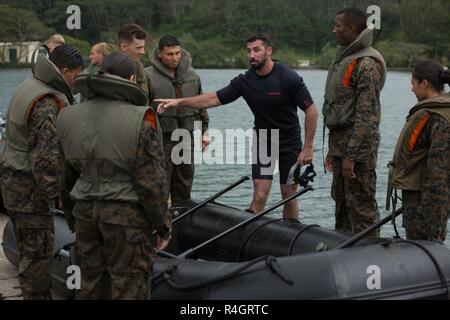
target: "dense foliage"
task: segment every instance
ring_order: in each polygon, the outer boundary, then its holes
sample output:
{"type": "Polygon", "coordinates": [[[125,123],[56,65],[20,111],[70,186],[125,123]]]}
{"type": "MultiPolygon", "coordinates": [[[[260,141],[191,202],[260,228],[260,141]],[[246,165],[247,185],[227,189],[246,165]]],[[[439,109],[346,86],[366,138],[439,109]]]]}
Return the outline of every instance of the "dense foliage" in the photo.
{"type": "Polygon", "coordinates": [[[225,0],[79,0],[75,3],[81,7],[82,30],[69,31],[66,26],[66,21],[69,16],[65,9],[74,2],[67,0],[0,0],[0,41],[44,40],[51,32],[58,32],[72,37],[72,43],[78,46],[86,56],[90,44],[101,41],[116,42],[116,36],[119,26],[125,23],[134,22],[140,24],[150,33],[151,37],[148,47],[152,47],[161,35],[172,34],[179,37],[194,57],[194,65],[202,67],[243,67],[247,64],[243,50],[243,42],[248,35],[255,32],[266,32],[273,38],[276,51],[275,56],[293,66],[298,66],[300,60],[310,60],[313,65],[327,66],[337,47],[332,32],[335,15],[341,9],[347,6],[357,6],[365,11],[369,5],[377,5],[381,7],[382,30],[377,33],[375,46],[381,50],[391,67],[411,67],[418,59],[433,58],[447,64],[450,60],[450,0],[383,0],[379,1],[355,0],[225,0]]]}

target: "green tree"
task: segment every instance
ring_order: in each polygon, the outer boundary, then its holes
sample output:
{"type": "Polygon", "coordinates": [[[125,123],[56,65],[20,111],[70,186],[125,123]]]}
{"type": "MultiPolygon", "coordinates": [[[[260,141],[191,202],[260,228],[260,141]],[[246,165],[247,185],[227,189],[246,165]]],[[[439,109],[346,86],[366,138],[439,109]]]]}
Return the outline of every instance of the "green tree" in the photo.
{"type": "Polygon", "coordinates": [[[29,10],[23,9],[12,8],[8,6],[0,4],[0,15],[2,18],[0,21],[0,39],[4,41],[14,42],[18,42],[42,40],[51,33],[54,32],[52,28],[47,27],[39,20],[34,12],[29,10]]]}
{"type": "Polygon", "coordinates": [[[446,0],[433,0],[429,1],[413,0],[408,0],[401,3],[402,14],[400,15],[402,30],[405,35],[405,40],[427,45],[431,48],[429,54],[433,59],[442,60],[444,55],[450,49],[450,14],[450,1],[446,0]]]}
{"type": "Polygon", "coordinates": [[[355,6],[366,12],[368,5],[377,5],[381,7],[382,31],[375,34],[375,47],[379,46],[386,52],[390,64],[397,66],[407,66],[418,57],[424,56],[447,62],[450,58],[450,16],[450,0],[341,0],[226,0],[80,0],[75,3],[81,7],[82,15],[82,30],[68,31],[65,26],[67,17],[66,8],[74,2],[70,0],[0,0],[6,8],[23,11],[2,14],[0,40],[6,40],[19,35],[21,39],[29,37],[43,39],[43,28],[53,29],[91,44],[102,41],[116,42],[118,28],[124,23],[138,23],[151,33],[150,43],[164,34],[172,34],[179,37],[189,33],[190,39],[187,44],[195,52],[194,61],[197,66],[241,66],[243,61],[239,54],[243,48],[246,37],[254,32],[265,32],[273,38],[275,47],[290,60],[294,61],[306,56],[311,57],[322,66],[328,65],[330,56],[335,48],[336,44],[332,31],[336,14],[341,9],[348,6],[355,6]],[[25,20],[28,25],[19,24],[25,20]]]}
{"type": "MultiPolygon", "coordinates": [[[[27,41],[38,41],[43,39],[53,31],[41,23],[34,12],[24,9],[12,8],[6,5],[0,4],[0,15],[2,18],[0,21],[0,41],[6,42],[10,42],[14,44],[20,44],[27,41]]],[[[27,47],[18,45],[17,56],[17,61],[20,61],[28,52],[27,47]]],[[[0,57],[5,57],[7,47],[3,46],[0,53],[0,57]]]]}

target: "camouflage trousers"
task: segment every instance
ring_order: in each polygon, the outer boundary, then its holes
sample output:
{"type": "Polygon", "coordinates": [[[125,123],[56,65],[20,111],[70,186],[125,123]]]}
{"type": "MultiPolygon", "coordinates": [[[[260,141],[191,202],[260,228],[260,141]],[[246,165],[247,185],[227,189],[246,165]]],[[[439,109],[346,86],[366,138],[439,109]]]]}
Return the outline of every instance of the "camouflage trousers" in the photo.
{"type": "MultiPolygon", "coordinates": [[[[165,134],[163,143],[164,145],[164,150],[166,161],[166,175],[168,179],[169,190],[170,190],[169,194],[171,199],[171,203],[174,204],[191,199],[191,194],[195,169],[193,156],[194,150],[194,142],[191,134],[191,146],[185,147],[185,150],[190,150],[190,154],[191,164],[174,164],[171,157],[173,148],[180,143],[176,141],[175,142],[171,141],[171,135],[165,134]]],[[[183,157],[182,153],[179,157],[183,157]]]]}
{"type": "MultiPolygon", "coordinates": [[[[439,208],[431,208],[428,210],[423,210],[420,212],[416,209],[419,207],[421,200],[421,193],[416,191],[407,191],[403,190],[402,195],[404,212],[403,213],[403,226],[406,230],[407,239],[412,240],[426,240],[431,241],[444,242],[446,238],[447,232],[448,221],[450,217],[450,198],[447,202],[447,206],[446,210],[439,210],[439,208]]],[[[449,197],[448,195],[444,195],[445,197],[449,197]]]]}
{"type": "Polygon", "coordinates": [[[96,227],[90,220],[76,218],[75,226],[76,234],[76,259],[81,271],[81,290],[77,292],[76,298],[82,300],[112,299],[117,300],[145,300],[150,299],[150,284],[153,265],[154,248],[151,239],[151,229],[145,228],[129,227],[98,222],[96,227]]]}
{"type": "MultiPolygon", "coordinates": [[[[376,200],[376,174],[375,170],[369,170],[361,169],[357,162],[355,169],[356,179],[344,179],[342,172],[343,159],[335,157],[333,161],[333,181],[331,194],[336,203],[336,209],[335,213],[336,223],[336,230],[349,232],[356,234],[361,232],[378,222],[380,217],[376,200]]],[[[380,231],[378,230],[370,234],[371,237],[380,237],[380,231]]]]}
{"type": "Polygon", "coordinates": [[[50,215],[42,215],[34,213],[23,213],[12,211],[7,211],[14,226],[15,235],[19,252],[19,259],[18,276],[24,300],[51,300],[51,295],[50,291],[52,280],[51,274],[52,268],[54,241],[54,218],[50,215]]]}

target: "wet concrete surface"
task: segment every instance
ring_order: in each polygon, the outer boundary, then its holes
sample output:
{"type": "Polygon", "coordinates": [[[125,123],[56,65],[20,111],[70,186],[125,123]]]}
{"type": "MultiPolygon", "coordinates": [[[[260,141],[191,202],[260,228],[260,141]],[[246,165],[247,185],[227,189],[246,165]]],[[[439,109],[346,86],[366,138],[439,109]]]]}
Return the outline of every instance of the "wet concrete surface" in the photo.
{"type": "MultiPolygon", "coordinates": [[[[21,295],[21,291],[19,286],[19,282],[17,276],[17,270],[7,259],[4,254],[2,245],[0,248],[0,300],[15,300],[22,299],[21,295]]],[[[3,235],[3,230],[6,224],[8,217],[5,215],[0,213],[0,235],[3,235]]]]}

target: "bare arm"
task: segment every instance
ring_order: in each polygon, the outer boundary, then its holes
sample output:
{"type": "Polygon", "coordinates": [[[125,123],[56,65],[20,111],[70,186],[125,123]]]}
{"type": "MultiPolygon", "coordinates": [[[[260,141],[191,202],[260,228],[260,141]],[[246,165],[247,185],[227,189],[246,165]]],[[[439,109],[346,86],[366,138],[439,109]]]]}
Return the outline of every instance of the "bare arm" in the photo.
{"type": "Polygon", "coordinates": [[[301,165],[309,164],[312,163],[313,157],[313,149],[314,139],[317,127],[318,115],[317,107],[313,103],[305,112],[305,140],[304,147],[301,153],[299,158],[301,165]]]}
{"type": "Polygon", "coordinates": [[[313,148],[314,139],[317,127],[318,115],[318,113],[317,108],[315,104],[313,104],[306,110],[305,115],[306,113],[305,120],[305,147],[313,148]]]}
{"type": "Polygon", "coordinates": [[[162,113],[165,109],[177,107],[181,106],[193,108],[198,109],[205,109],[220,106],[221,104],[216,93],[207,93],[193,97],[184,98],[178,99],[157,99],[153,100],[158,104],[158,113],[162,113]]]}
{"type": "MultiPolygon", "coordinates": [[[[209,118],[208,111],[205,109],[201,109],[199,112],[199,116],[202,123],[202,135],[204,136],[209,127],[209,118]]],[[[203,94],[201,82],[199,79],[200,82],[198,95],[202,95],[203,94]]],[[[217,98],[217,93],[216,96],[217,98]]]]}

